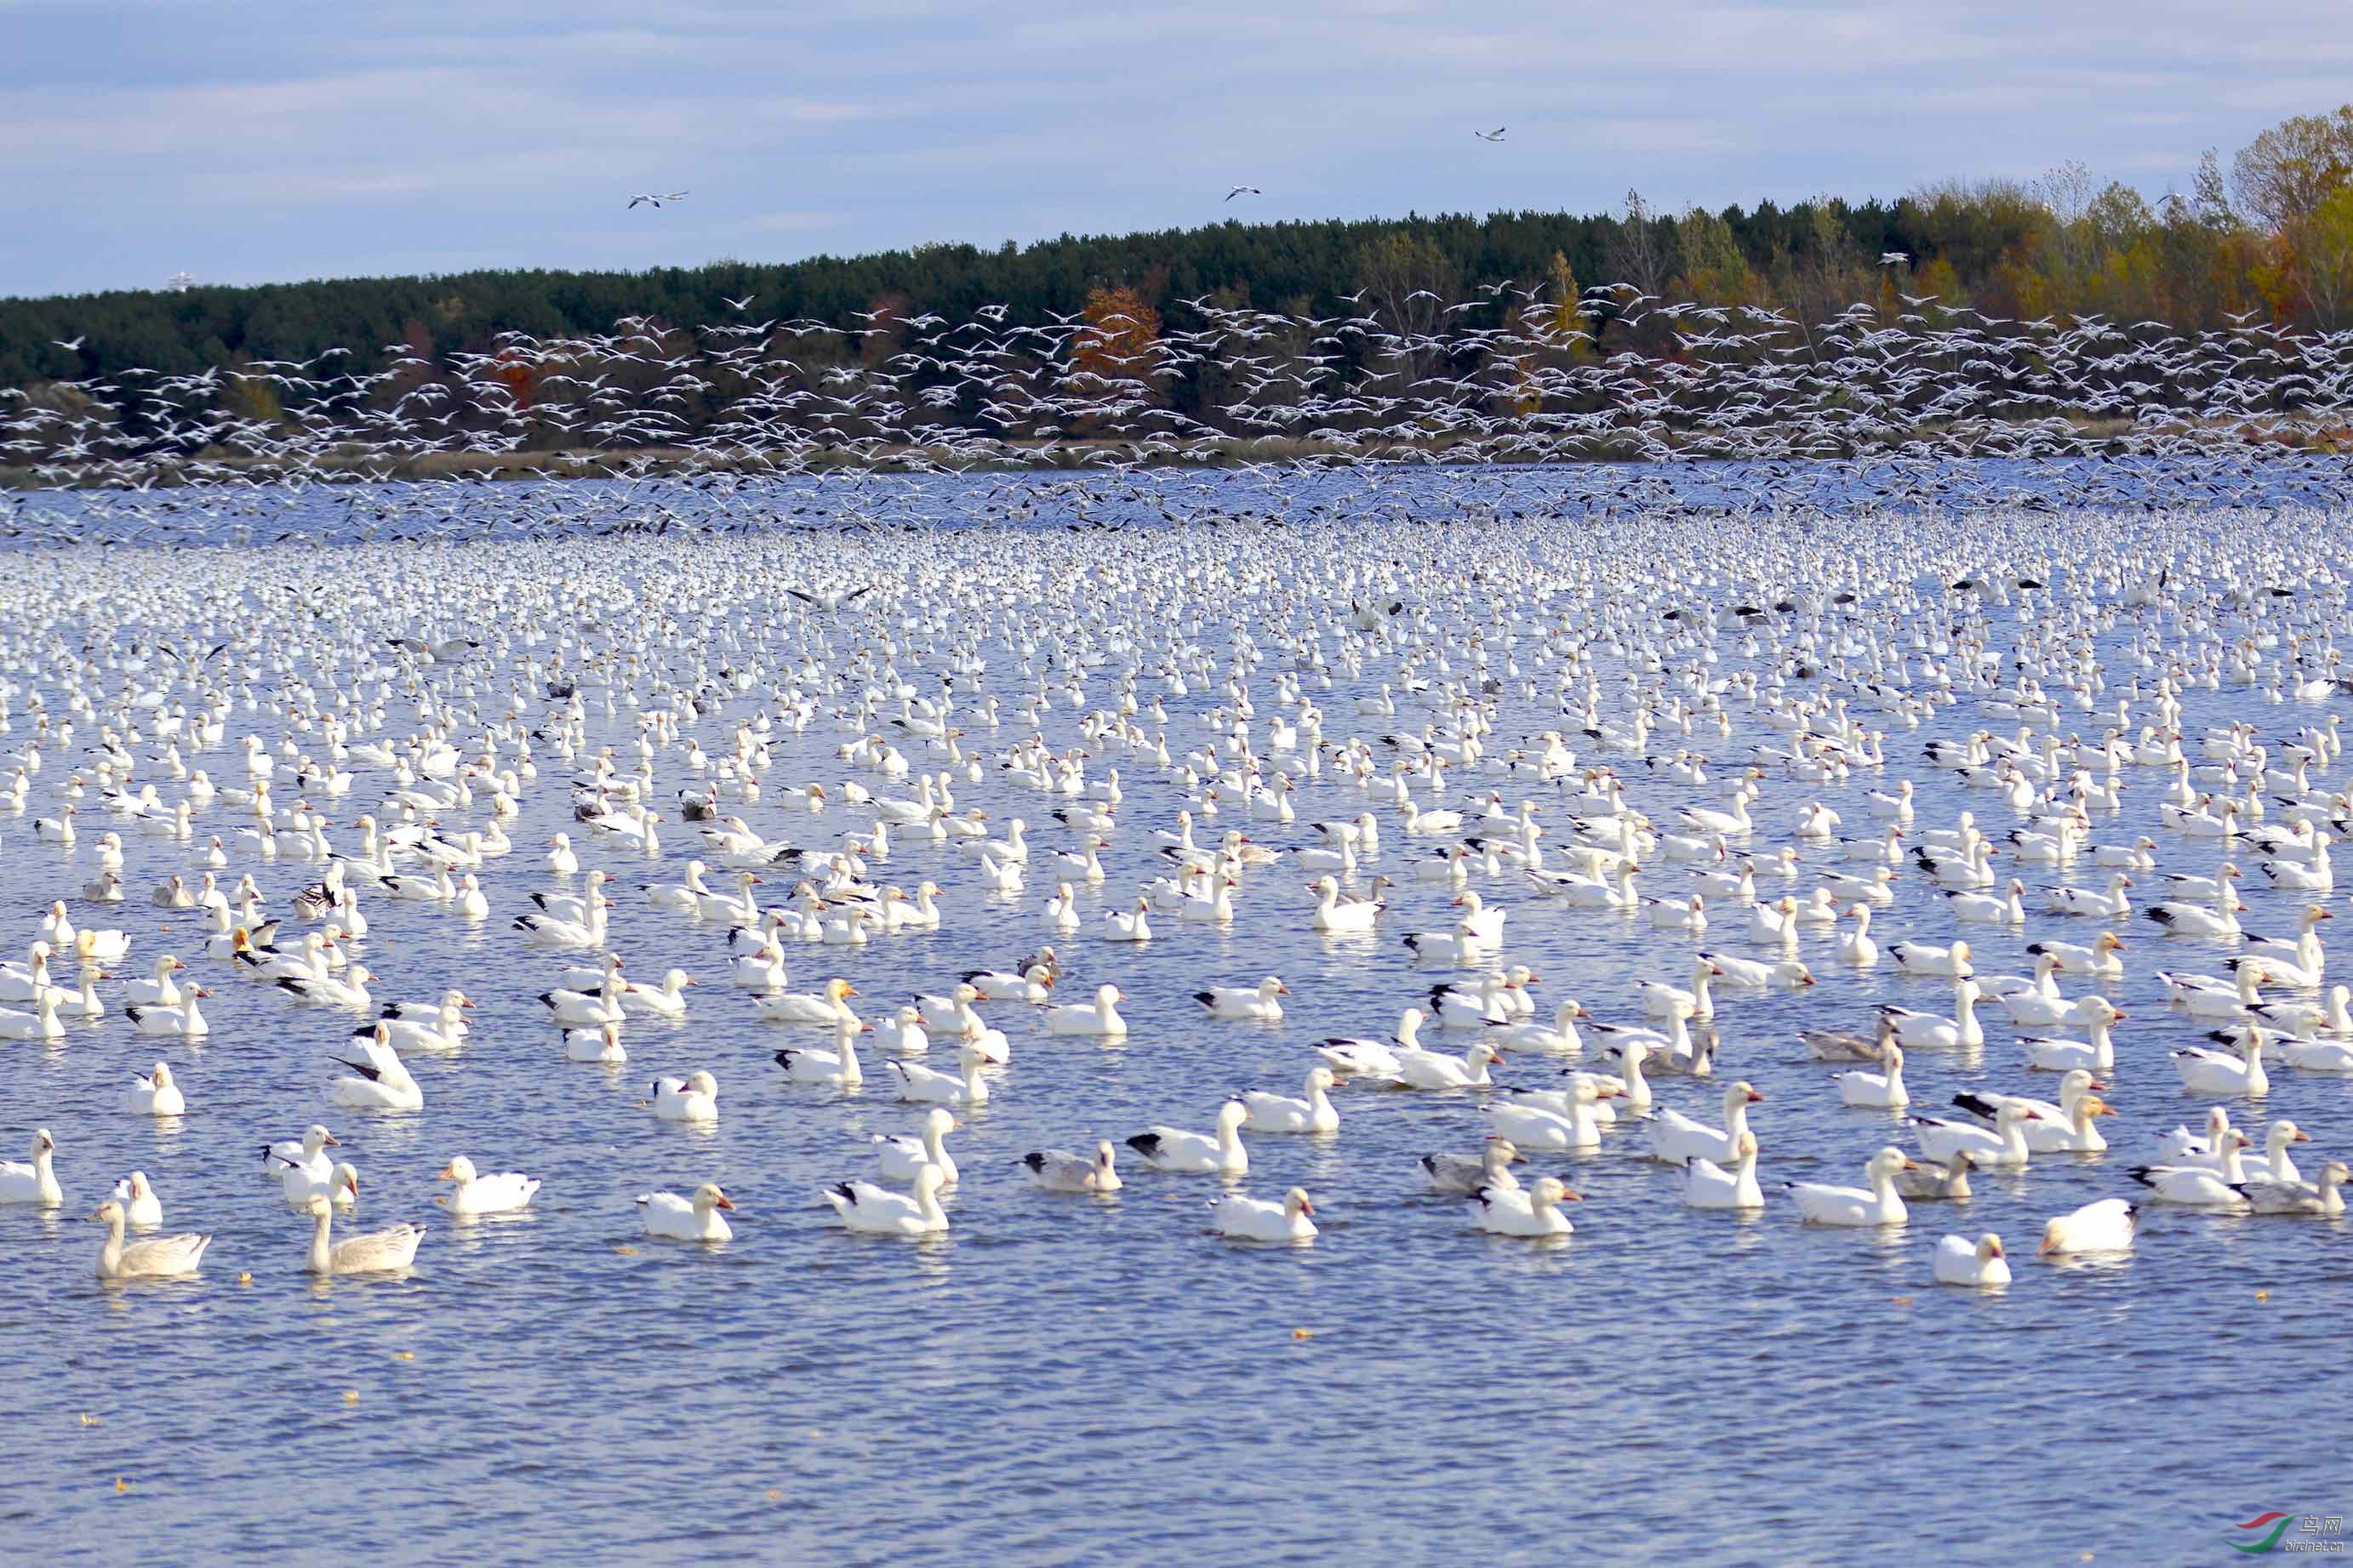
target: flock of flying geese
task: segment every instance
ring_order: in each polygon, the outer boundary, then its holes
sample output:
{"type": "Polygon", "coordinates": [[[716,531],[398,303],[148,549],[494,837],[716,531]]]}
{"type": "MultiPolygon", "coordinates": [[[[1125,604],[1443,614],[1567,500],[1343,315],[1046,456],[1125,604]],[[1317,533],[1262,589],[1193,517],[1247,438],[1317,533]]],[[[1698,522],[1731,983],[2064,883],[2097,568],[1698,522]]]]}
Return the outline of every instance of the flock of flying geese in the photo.
{"type": "MultiPolygon", "coordinates": [[[[1249,1194],[1254,1141],[1337,1137],[1388,1089],[1461,1104],[1462,1146],[1421,1158],[1419,1178],[1487,1234],[1545,1240],[1572,1234],[1563,1176],[1514,1174],[1526,1158],[1637,1154],[1696,1210],[1788,1210],[1818,1226],[1902,1226],[1916,1205],[1966,1205],[1973,1175],[2105,1152],[2114,1083],[2153,1066],[2116,1036],[2134,949],[2179,945],[2154,980],[2187,1038],[2161,1069],[2212,1108],[2154,1141],[2126,1191],[2047,1218],[2042,1254],[2126,1251],[2147,1206],[2337,1219],[2346,1164],[2296,1165],[2295,1122],[2260,1117],[2272,1073],[2353,1074],[2348,992],[2325,977],[2332,842],[2353,827],[2338,741],[2344,593],[2317,528],[2186,544],[2171,517],[2008,515],[1763,529],[1750,520],[1516,519],[1443,531],[1311,516],[1222,533],[1050,534],[1017,524],[796,538],[491,541],[415,550],[109,552],[102,570],[21,573],[0,587],[0,797],[9,858],[57,884],[19,960],[0,968],[0,1038],[69,1048],[129,1033],[158,1055],[123,1090],[134,1118],[201,1118],[211,995],[236,985],[347,1017],[319,1096],[341,1118],[427,1114],[415,1058],[477,1051],[466,991],[388,1001],[375,966],[429,972],[433,956],[370,942],[370,907],[502,926],[542,968],[547,1037],[493,1048],[617,1065],[635,1019],[689,1019],[698,975],[633,976],[607,923],[622,900],[698,930],[787,1085],[892,1095],[921,1118],[818,1195],[855,1232],[936,1237],[963,1176],[949,1142],[1040,1059],[1036,1037],[1124,1043],[1123,987],[1064,978],[1199,931],[1370,945],[1414,997],[1391,1036],[1321,1038],[1297,1093],[1237,1093],[1211,1119],[1029,1152],[1018,1167],[1049,1192],[1104,1195],[1135,1169],[1224,1179],[1212,1225],[1235,1240],[1304,1243],[1318,1234],[1311,1194],[1249,1194]],[[1818,1092],[1903,1134],[1861,1153],[1862,1184],[1764,1183],[1757,1067],[1839,1063],[1818,1092]],[[953,929],[1001,957],[863,1016],[848,980],[794,988],[806,957],[953,929]],[[1514,933],[1566,946],[1643,931],[1651,979],[1546,1006],[1514,933]],[[1950,985],[1948,1015],[1895,1005],[1777,1035],[1743,1020],[1801,1006],[1823,965],[1950,985]],[[1912,1115],[1921,1063],[1983,1065],[1991,1016],[2021,1034],[2002,1080],[1912,1115]],[[189,914],[203,934],[148,953],[108,913],[132,902],[189,914]],[[2242,925],[2251,883],[2297,921],[2266,940],[2242,925]],[[554,802],[568,826],[537,846],[508,829],[554,802]],[[1443,923],[1408,931],[1392,909],[1442,899],[1443,923]],[[784,769],[823,744],[834,767],[819,781],[784,769]]],[[[406,1269],[427,1233],[414,1223],[338,1237],[360,1189],[329,1120],[261,1141],[261,1175],[311,1228],[304,1266],[322,1276],[406,1269]]],[[[106,1279],[194,1274],[211,1238],[161,1232],[162,1195],[135,1171],[96,1209],[106,1279]]],[[[439,1170],[451,1215],[468,1222],[533,1205],[543,1180],[456,1155],[439,1170]]],[[[1196,991],[1205,1051],[1227,1026],[1279,1024],[1304,1004],[1271,974],[1196,991]]],[[[649,1237],[723,1242],[734,1200],[710,1181],[637,1200],[649,1237]]],[[[708,1068],[656,1077],[642,1100],[652,1122],[713,1122],[722,1088],[708,1068]]],[[[1936,1243],[1934,1278],[1969,1286],[2010,1279],[2001,1237],[1988,1230],[1936,1243]]],[[[39,1130],[28,1162],[0,1164],[0,1204],[61,1205],[57,1140],[39,1130]]]]}
{"type": "MultiPolygon", "coordinates": [[[[2353,409],[2353,331],[2300,332],[2243,316],[2213,331],[2091,316],[2011,321],[1927,295],[1855,304],[1820,320],[1767,306],[1675,303],[1637,279],[1553,298],[1551,284],[1499,279],[1451,300],[1433,286],[1371,285],[1303,312],[1239,307],[1212,293],[1163,304],[1158,321],[1080,309],[1024,321],[1001,303],[954,316],[887,302],[834,318],[760,315],[757,294],[713,295],[695,323],[635,314],[597,333],[500,332],[481,346],[436,356],[399,344],[319,353],[182,372],[116,368],[86,333],[53,340],[56,380],[40,389],[0,388],[0,463],[41,485],[119,487],[393,477],[428,459],[481,461],[554,475],[642,473],[650,467],[779,476],[873,464],[921,472],[1309,459],[1325,464],[1727,458],[1777,464],[1861,456],[2150,458],[2335,449],[2353,409]]],[[[675,201],[686,193],[638,193],[631,204],[675,201]]]]}

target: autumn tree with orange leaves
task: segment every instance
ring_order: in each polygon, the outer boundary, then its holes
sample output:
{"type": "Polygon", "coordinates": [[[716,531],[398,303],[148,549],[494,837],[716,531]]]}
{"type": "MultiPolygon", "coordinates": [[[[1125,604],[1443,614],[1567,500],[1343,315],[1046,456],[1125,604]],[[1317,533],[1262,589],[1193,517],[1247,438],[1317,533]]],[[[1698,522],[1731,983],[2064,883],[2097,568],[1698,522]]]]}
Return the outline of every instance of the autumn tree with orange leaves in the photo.
{"type": "Polygon", "coordinates": [[[1106,414],[1124,405],[1162,405],[1166,401],[1166,382],[1158,348],[1162,322],[1158,314],[1132,286],[1096,286],[1090,289],[1084,307],[1084,324],[1072,340],[1070,390],[1106,414]]]}

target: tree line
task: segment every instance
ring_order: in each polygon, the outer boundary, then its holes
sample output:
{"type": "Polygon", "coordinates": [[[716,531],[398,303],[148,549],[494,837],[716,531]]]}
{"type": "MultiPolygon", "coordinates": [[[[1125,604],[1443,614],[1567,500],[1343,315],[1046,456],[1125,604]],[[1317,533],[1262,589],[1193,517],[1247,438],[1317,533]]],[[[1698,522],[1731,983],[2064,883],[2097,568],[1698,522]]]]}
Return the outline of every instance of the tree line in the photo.
{"type": "MultiPolygon", "coordinates": [[[[1682,346],[1653,302],[1770,309],[1804,326],[1832,321],[1862,300],[1894,315],[1926,300],[1968,307],[1992,321],[2097,317],[2199,331],[2250,319],[2325,333],[2353,324],[2353,103],[2328,114],[2298,116],[2263,132],[2228,162],[2209,152],[2183,192],[2152,204],[2132,188],[2065,163],[2038,181],[1940,184],[1892,202],[1837,200],[1662,214],[1633,191],[1616,214],[1532,212],[1213,226],[1116,237],[1072,237],[989,249],[957,244],[771,266],[733,260],[635,273],[515,270],[0,300],[0,387],[21,388],[321,362],[364,378],[403,365],[421,373],[499,351],[504,341],[581,338],[639,319],[670,332],[742,334],[815,323],[870,341],[893,321],[1084,323],[1078,348],[1107,374],[1162,329],[1198,323],[1205,310],[1261,310],[1306,319],[1372,314],[1410,342],[1453,324],[1445,313],[1511,279],[1579,314],[1595,354],[1629,350],[1672,357],[1682,346]]],[[[1214,392],[1188,380],[1166,390],[1179,412],[1214,392]]],[[[269,419],[278,411],[248,395],[242,414],[269,419]]]]}

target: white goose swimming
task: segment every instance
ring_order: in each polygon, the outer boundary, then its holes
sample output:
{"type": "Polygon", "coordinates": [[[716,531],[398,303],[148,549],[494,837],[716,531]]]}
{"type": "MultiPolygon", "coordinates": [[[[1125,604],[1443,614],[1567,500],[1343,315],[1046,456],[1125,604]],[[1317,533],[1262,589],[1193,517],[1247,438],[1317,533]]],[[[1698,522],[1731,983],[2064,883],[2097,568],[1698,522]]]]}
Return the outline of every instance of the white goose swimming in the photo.
{"type": "Polygon", "coordinates": [[[1033,1184],[1045,1191],[1104,1194],[1121,1190],[1124,1184],[1115,1170],[1115,1150],[1108,1140],[1098,1142],[1092,1160],[1062,1150],[1033,1151],[1015,1162],[1029,1172],[1033,1184]]]}
{"type": "Polygon", "coordinates": [[[960,1169],[944,1143],[946,1135],[962,1125],[945,1106],[935,1106],[926,1113],[919,1133],[913,1135],[877,1133],[871,1135],[883,1177],[890,1180],[913,1182],[918,1171],[926,1165],[936,1166],[943,1173],[944,1184],[954,1185],[960,1180],[960,1169]]]}
{"type": "Polygon", "coordinates": [[[89,1217],[106,1226],[109,1233],[98,1258],[97,1273],[101,1279],[183,1277],[197,1272],[204,1254],[213,1238],[209,1234],[186,1233],[125,1242],[126,1213],[122,1203],[110,1197],[89,1217]]]}
{"type": "Polygon", "coordinates": [[[1040,1018],[1046,1033],[1063,1036],[1123,1037],[1128,1033],[1128,1026],[1115,1005],[1124,996],[1118,986],[1106,984],[1099,986],[1091,1004],[1060,1005],[1049,1008],[1040,1018]]]}
{"type": "Polygon", "coordinates": [[[1792,1201],[1805,1222],[1837,1226],[1863,1227],[1905,1224],[1908,1216],[1905,1204],[1895,1189],[1894,1179],[1898,1172],[1917,1167],[1901,1150],[1890,1146],[1878,1151],[1866,1164],[1867,1187],[1854,1188],[1816,1184],[1787,1184],[1792,1201]]]}
{"type": "Polygon", "coordinates": [[[650,1237],[695,1242],[723,1242],[732,1239],[733,1231],[721,1211],[733,1211],[735,1205],[720,1186],[707,1182],[698,1186],[689,1198],[664,1190],[639,1194],[633,1200],[640,1214],[642,1231],[650,1237]]]}
{"type": "Polygon", "coordinates": [[[915,1173],[912,1196],[860,1181],[848,1181],[822,1190],[821,1195],[836,1211],[847,1229],[864,1234],[913,1237],[939,1234],[950,1226],[938,1195],[945,1181],[939,1166],[925,1164],[915,1173]]]}
{"type": "Polygon", "coordinates": [[[1228,1194],[1212,1203],[1215,1228],[1226,1239],[1293,1244],[1313,1239],[1318,1233],[1313,1218],[1315,1210],[1307,1192],[1293,1186],[1279,1203],[1254,1199],[1240,1194],[1228,1194]]]}
{"type": "Polygon", "coordinates": [[[1241,1100],[1229,1100],[1219,1109],[1215,1133],[1208,1135],[1156,1125],[1126,1140],[1128,1145],[1155,1170],[1180,1173],[1239,1176],[1248,1173],[1249,1157],[1239,1134],[1250,1113],[1241,1100]]]}
{"type": "Polygon", "coordinates": [[[777,1050],[773,1058],[794,1082],[855,1089],[862,1084],[864,1076],[855,1048],[856,1037],[872,1027],[846,1015],[835,1020],[832,1051],[794,1047],[777,1050]]]}
{"type": "Polygon", "coordinates": [[[2137,1205],[2120,1198],[2099,1199],[2046,1222],[2037,1253],[2042,1256],[2063,1256],[2128,1249],[2132,1245],[2137,1226],[2137,1205]]]}
{"type": "Polygon", "coordinates": [[[1687,1206],[1710,1210],[1753,1211],[1765,1207],[1765,1199],[1756,1173],[1758,1147],[1755,1133],[1744,1127],[1734,1145],[1728,1167],[1704,1156],[1695,1156],[1685,1162],[1682,1184],[1682,1199],[1687,1206]]]}
{"type": "Polygon", "coordinates": [[[1524,1187],[1484,1187],[1473,1194],[1471,1212],[1472,1223],[1478,1230],[1499,1236],[1541,1239],[1570,1236],[1575,1227],[1558,1206],[1565,1202],[1581,1201],[1581,1196],[1555,1176],[1546,1175],[1524,1187]]]}
{"type": "Polygon", "coordinates": [[[1246,1128],[1258,1132],[1328,1134],[1339,1130],[1340,1118],[1328,1095],[1335,1080],[1330,1067],[1320,1064],[1309,1069],[1305,1079],[1303,1098],[1293,1098],[1264,1091],[1251,1091],[1241,1096],[1248,1113],[1246,1128]]]}
{"type": "Polygon", "coordinates": [[[893,1058],[886,1064],[895,1082],[898,1099],[907,1102],[969,1106],[985,1105],[990,1098],[990,1089],[981,1071],[989,1058],[977,1042],[969,1040],[959,1043],[959,1070],[954,1074],[893,1058]]]}
{"type": "Polygon", "coordinates": [[[1669,1108],[1660,1108],[1643,1121],[1651,1160],[1679,1165],[1697,1157],[1727,1162],[1734,1158],[1741,1134],[1748,1131],[1747,1106],[1764,1101],[1764,1096],[1745,1079],[1726,1086],[1723,1097],[1724,1126],[1715,1128],[1669,1108]]]}
{"type": "MultiPolygon", "coordinates": [[[[1277,976],[1268,975],[1252,987],[1214,986],[1192,994],[1213,1018],[1229,1020],[1279,1021],[1284,1015],[1279,997],[1290,994],[1289,987],[1277,976]]],[[[1080,1032],[1053,1030],[1050,1015],[1049,1032],[1080,1032]]],[[[1110,1031],[1091,1030],[1083,1032],[1103,1033],[1110,1031]]]]}
{"type": "Polygon", "coordinates": [[[650,1102],[655,1117],[660,1121],[688,1123],[707,1123],[718,1121],[716,1100],[718,1087],[713,1074],[700,1068],[683,1078],[661,1077],[652,1082],[650,1102]]]}
{"type": "Polygon", "coordinates": [[[408,1223],[335,1242],[332,1240],[333,1205],[325,1196],[313,1196],[307,1206],[315,1226],[304,1264],[307,1271],[322,1277],[397,1272],[410,1268],[427,1230],[408,1223]]]}
{"type": "Polygon", "coordinates": [[[1993,1289],[2011,1283],[2011,1273],[2007,1262],[2000,1236],[1989,1231],[1973,1241],[1963,1236],[1948,1234],[1939,1239],[1934,1258],[1933,1273],[1937,1283],[1993,1289]]]}
{"type": "Polygon", "coordinates": [[[518,1212],[525,1208],[542,1185],[542,1180],[514,1172],[480,1175],[469,1157],[461,1154],[451,1159],[437,1175],[437,1180],[454,1184],[454,1192],[441,1200],[455,1216],[469,1217],[518,1212]]]}
{"type": "Polygon", "coordinates": [[[147,1075],[134,1075],[126,1098],[128,1110],[133,1114],[158,1117],[177,1117],[185,1114],[186,1110],[185,1095],[174,1078],[168,1063],[158,1060],[147,1075]]]}
{"type": "Polygon", "coordinates": [[[64,1201],[61,1186],[54,1173],[53,1162],[56,1144],[51,1133],[45,1128],[34,1131],[31,1162],[0,1162],[0,1204],[47,1207],[60,1206],[64,1201]]]}

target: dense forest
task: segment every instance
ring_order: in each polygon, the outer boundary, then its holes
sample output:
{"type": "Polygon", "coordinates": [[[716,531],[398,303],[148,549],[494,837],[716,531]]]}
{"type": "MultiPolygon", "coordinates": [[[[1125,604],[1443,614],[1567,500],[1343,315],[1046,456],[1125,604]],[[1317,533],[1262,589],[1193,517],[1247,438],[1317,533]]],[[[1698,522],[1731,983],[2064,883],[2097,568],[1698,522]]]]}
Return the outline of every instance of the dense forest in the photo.
{"type": "MultiPolygon", "coordinates": [[[[429,433],[434,450],[470,438],[508,450],[659,445],[726,434],[730,418],[774,416],[755,429],[910,441],[949,421],[1017,438],[1124,429],[1139,411],[1202,433],[1370,426],[1391,404],[1316,404],[1313,415],[1268,416],[1266,387],[1396,389],[1525,413],[1602,406],[1600,383],[1556,395],[1577,366],[1630,352],[1653,366],[1807,357],[1833,398],[1867,321],[1970,323],[1983,335],[1936,341],[1923,362],[1947,374],[1971,364],[2006,406],[2106,415],[2106,397],[2021,399],[2026,379],[2052,373],[2046,347],[2028,345],[1998,374],[1971,345],[2069,323],[2200,334],[2257,321],[2276,331],[2330,334],[2353,325],[2353,105],[2274,126],[2229,160],[2207,153],[2183,193],[2157,203],[2070,163],[2034,182],[1935,185],[1897,199],[1659,213],[1633,191],[1611,216],[1525,213],[1243,225],[980,248],[964,245],[775,265],[732,261],[636,274],[512,271],[0,300],[0,392],[24,408],[0,461],[206,447],[266,449],[275,430],[317,441],[429,433]],[[1693,321],[1771,321],[1771,333],[1694,333],[1693,321]],[[1052,392],[1008,401],[1008,367],[1052,392]],[[636,400],[627,420],[604,415],[626,389],[636,400]]],[[[1908,382],[1898,401],[1942,414],[1908,382]]],[[[1625,385],[1673,384],[1648,371],[1625,385]]]]}

